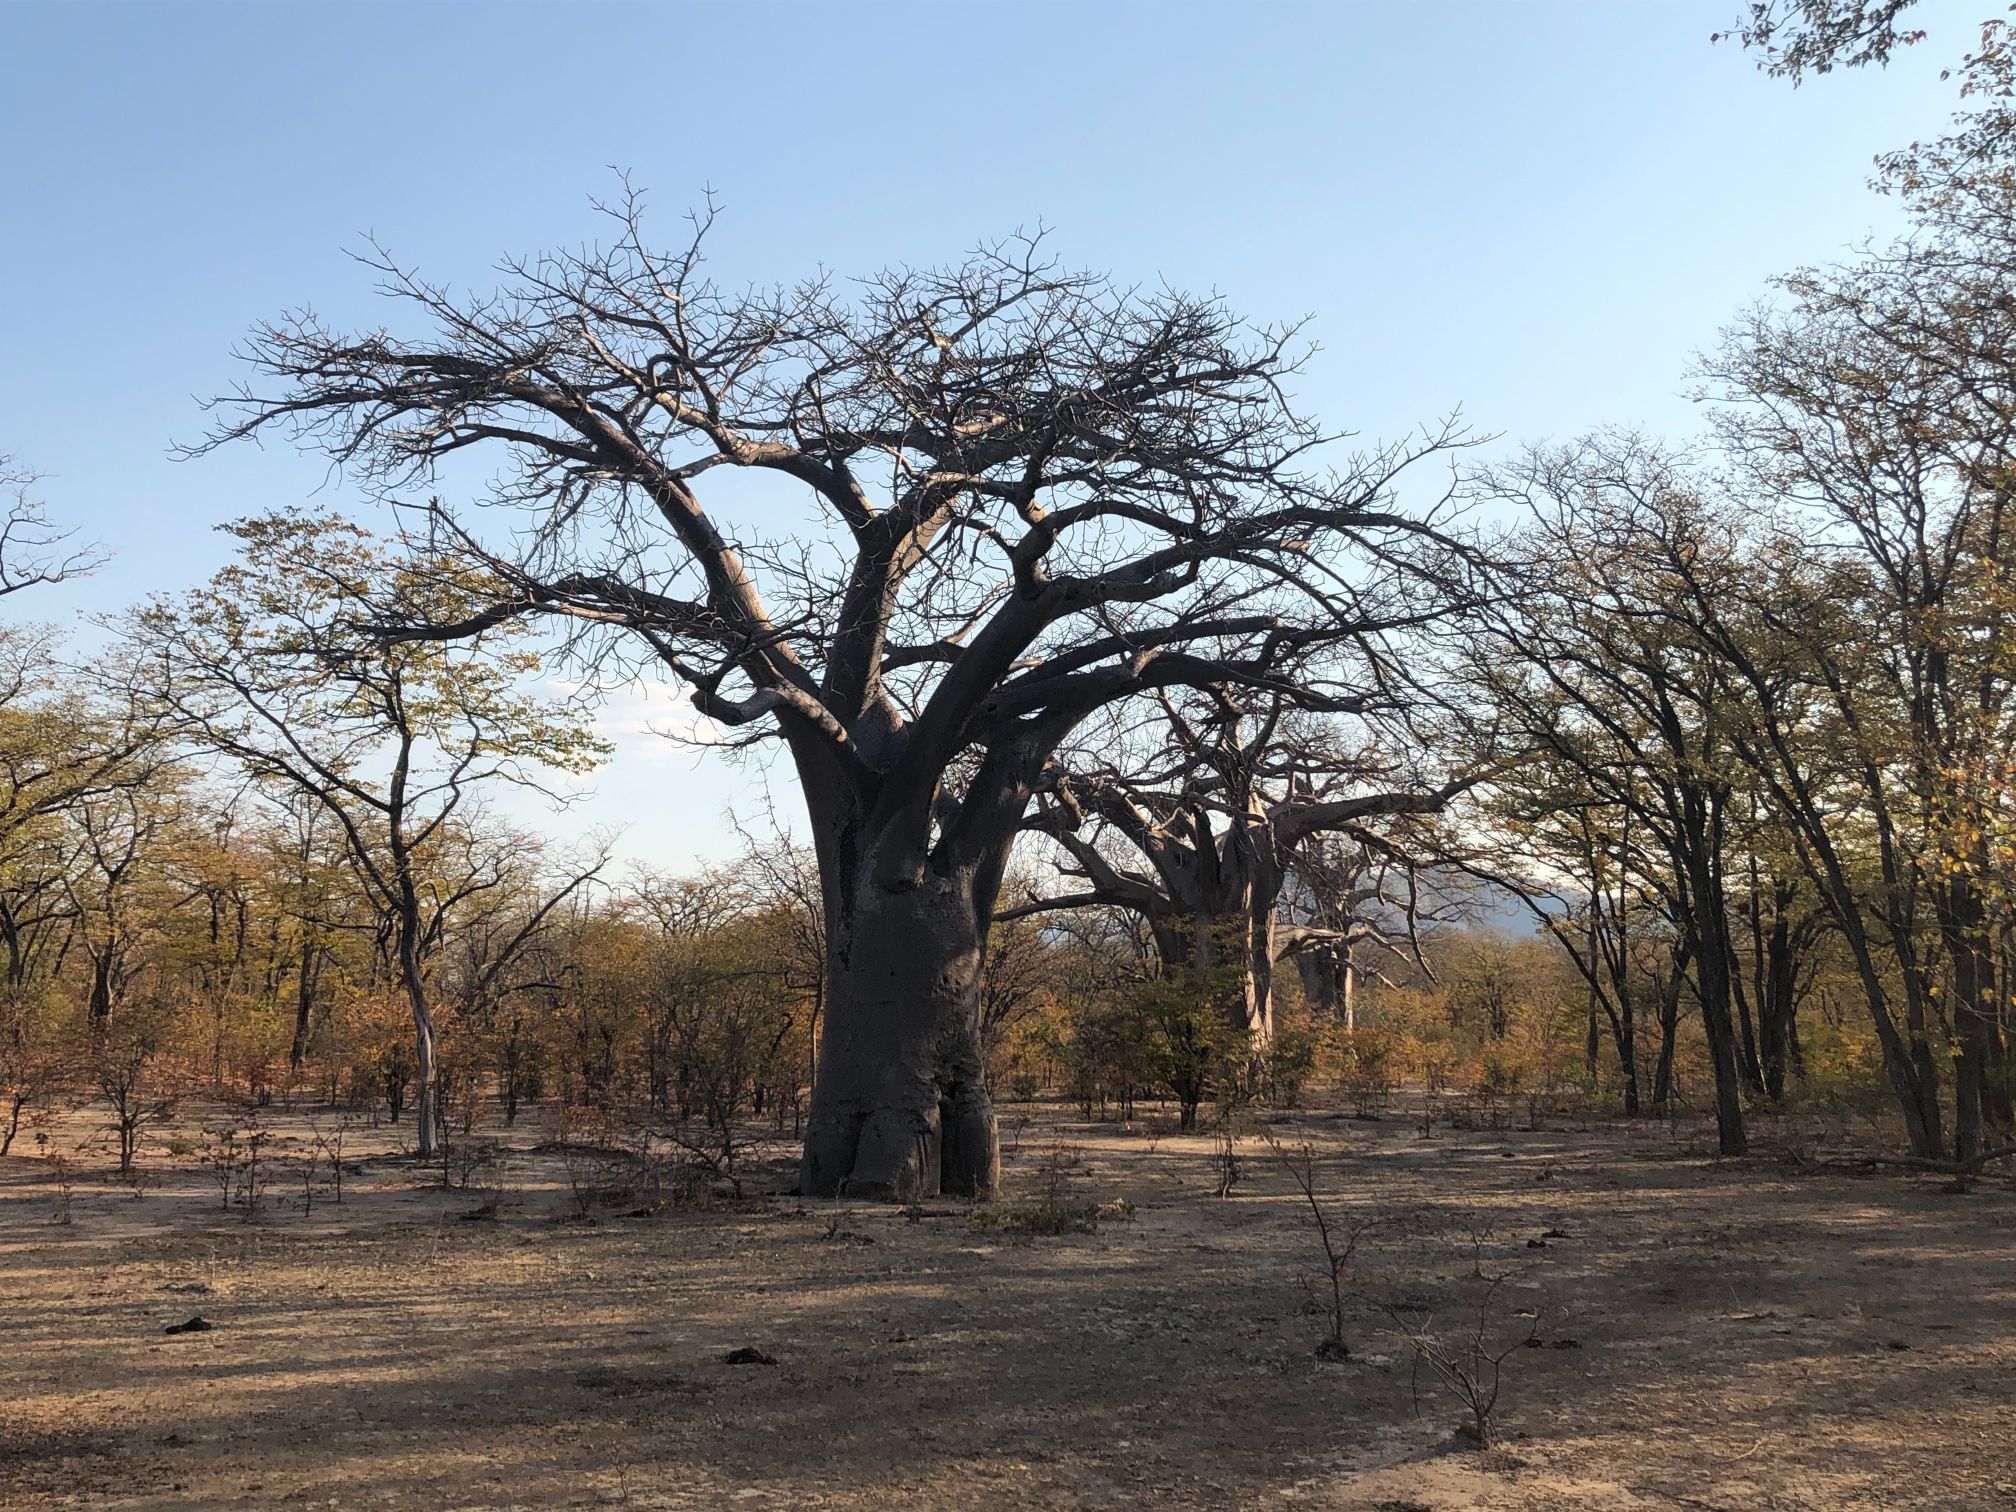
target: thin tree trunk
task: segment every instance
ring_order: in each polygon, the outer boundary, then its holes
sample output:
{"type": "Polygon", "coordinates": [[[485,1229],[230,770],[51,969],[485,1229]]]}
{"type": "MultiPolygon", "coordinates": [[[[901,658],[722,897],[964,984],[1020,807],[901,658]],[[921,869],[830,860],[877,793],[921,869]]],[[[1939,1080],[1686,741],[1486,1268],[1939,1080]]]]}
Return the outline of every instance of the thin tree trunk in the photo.
{"type": "Polygon", "coordinates": [[[415,1107],[419,1158],[428,1160],[437,1153],[437,1105],[438,1099],[435,1034],[419,949],[420,924],[416,917],[401,921],[399,947],[401,972],[413,1019],[415,1052],[415,1107]]]}
{"type": "Polygon", "coordinates": [[[1724,901],[1705,846],[1690,855],[1697,971],[1703,1023],[1714,1084],[1719,1151],[1725,1155],[1740,1155],[1748,1151],[1742,1100],[1742,1080],[1732,1014],[1731,952],[1724,901]]]}
{"type": "Polygon", "coordinates": [[[1689,953],[1683,945],[1672,960],[1670,977],[1662,984],[1659,1011],[1660,1043],[1656,1062],[1651,1107],[1655,1114],[1663,1114],[1671,1098],[1680,1001],[1689,953]]]}
{"type": "Polygon", "coordinates": [[[1786,910],[1790,901],[1782,889],[1777,896],[1771,930],[1763,942],[1763,965],[1759,1003],[1762,1069],[1766,1094],[1775,1102],[1782,1101],[1786,1088],[1786,1078],[1793,1061],[1793,1021],[1796,1009],[1798,959],[1786,910]]]}
{"type": "Polygon", "coordinates": [[[1585,1076],[1592,1090],[1596,1085],[1601,1042],[1598,995],[1592,984],[1587,993],[1584,1041],[1584,1056],[1585,1076]]]}
{"type": "Polygon", "coordinates": [[[1623,1082],[1623,1106],[1626,1117],[1635,1117],[1641,1112],[1641,1101],[1638,1068],[1636,1063],[1634,1011],[1632,999],[1626,995],[1620,1002],[1620,1011],[1612,1026],[1623,1082]]]}
{"type": "Polygon", "coordinates": [[[1765,1095],[1766,1086],[1759,1046],[1760,1040],[1756,1020],[1762,1013],[1761,1001],[1754,1016],[1752,1009],[1751,996],[1746,986],[1743,973],[1733,958],[1734,945],[1731,941],[1732,958],[1727,975],[1739,1036],[1737,1043],[1737,1067],[1744,1090],[1754,1097],[1765,1095]]]}
{"type": "Polygon", "coordinates": [[[312,1011],[315,995],[316,969],[316,952],[312,943],[303,943],[299,965],[296,1012],[289,1054],[290,1065],[298,1070],[305,1064],[310,1036],[312,1011]]]}

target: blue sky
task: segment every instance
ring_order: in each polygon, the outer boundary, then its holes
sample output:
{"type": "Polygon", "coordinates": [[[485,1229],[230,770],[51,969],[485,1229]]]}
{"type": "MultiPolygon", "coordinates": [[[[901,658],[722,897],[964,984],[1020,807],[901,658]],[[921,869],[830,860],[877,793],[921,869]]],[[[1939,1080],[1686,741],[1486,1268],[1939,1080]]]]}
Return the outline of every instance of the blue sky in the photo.
{"type": "MultiPolygon", "coordinates": [[[[1742,10],[1739,0],[1447,0],[1434,4],[946,3],[931,4],[0,5],[0,449],[43,472],[52,510],[117,552],[100,574],[34,601],[37,616],[71,615],[199,581],[225,559],[217,522],[307,498],[346,503],[320,462],[272,445],[176,463],[168,451],[203,428],[194,399],[231,384],[233,342],[254,319],[306,302],[339,326],[388,318],[347,249],[371,232],[432,277],[481,283],[499,255],[589,238],[614,165],[648,188],[665,236],[708,185],[725,207],[712,255],[729,283],[951,258],[979,239],[1045,223],[1066,262],[1223,294],[1255,319],[1310,315],[1321,346],[1301,396],[1327,422],[1387,437],[1459,407],[1477,428],[1527,440],[1615,422],[1680,433],[1695,423],[1681,380],[1690,355],[1777,270],[1837,256],[1896,213],[1864,187],[1873,154],[1938,129],[1952,103],[1937,68],[1963,50],[1984,5],[1927,0],[1928,41],[1885,72],[1828,76],[1795,91],[1708,36],[1742,10]]],[[[619,754],[559,828],[628,824],[625,852],[673,867],[733,849],[726,811],[750,804],[761,774],[653,740],[654,705],[635,699],[609,712],[619,754]]]]}

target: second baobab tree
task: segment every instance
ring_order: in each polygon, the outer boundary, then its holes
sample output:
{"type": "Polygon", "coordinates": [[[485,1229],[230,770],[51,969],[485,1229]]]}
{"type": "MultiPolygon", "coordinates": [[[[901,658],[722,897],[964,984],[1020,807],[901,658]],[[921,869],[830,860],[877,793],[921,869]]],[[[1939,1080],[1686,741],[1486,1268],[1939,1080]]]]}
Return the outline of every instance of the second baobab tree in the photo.
{"type": "MultiPolygon", "coordinates": [[[[1277,961],[1304,951],[1348,948],[1369,931],[1364,919],[1282,919],[1291,874],[1300,872],[1305,895],[1313,881],[1310,855],[1322,838],[1342,838],[1407,868],[1419,836],[1406,827],[1440,811],[1475,778],[1424,779],[1383,749],[1372,728],[1344,729],[1296,718],[1293,695],[1240,701],[1215,690],[1187,706],[1165,693],[1158,714],[1134,734],[1150,748],[1129,751],[1123,739],[1099,756],[1079,755],[1058,772],[1027,823],[1058,846],[1058,874],[1070,889],[1005,911],[1004,918],[1084,907],[1116,907],[1138,913],[1151,931],[1164,979],[1221,982],[1228,1029],[1262,1047],[1274,1034],[1273,979],[1277,961]]],[[[1394,719],[1425,697],[1393,668],[1361,703],[1394,719]]],[[[1411,930],[1414,909],[1409,897],[1395,923],[1411,930]]],[[[1362,904],[1384,903],[1377,888],[1362,904]]]]}

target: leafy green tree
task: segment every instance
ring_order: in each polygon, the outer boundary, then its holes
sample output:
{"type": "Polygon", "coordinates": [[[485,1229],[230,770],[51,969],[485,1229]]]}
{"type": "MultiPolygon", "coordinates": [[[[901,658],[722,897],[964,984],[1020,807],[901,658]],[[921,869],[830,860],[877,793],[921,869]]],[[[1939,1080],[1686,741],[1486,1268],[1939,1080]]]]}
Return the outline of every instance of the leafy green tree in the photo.
{"type": "Polygon", "coordinates": [[[466,825],[486,784],[536,784],[540,771],[585,772],[604,752],[578,709],[524,690],[539,664],[517,626],[499,626],[470,643],[388,642],[368,630],[396,604],[422,613],[458,616],[480,597],[485,585],[452,581],[339,518],[285,512],[233,525],[241,556],[204,587],[175,599],[157,599],[130,618],[128,675],[197,745],[225,759],[282,802],[314,804],[330,818],[348,866],[384,927],[412,1022],[419,1151],[424,1158],[436,1151],[436,1028],[430,996],[430,959],[455,911],[492,885],[483,866],[469,864],[466,825]]]}

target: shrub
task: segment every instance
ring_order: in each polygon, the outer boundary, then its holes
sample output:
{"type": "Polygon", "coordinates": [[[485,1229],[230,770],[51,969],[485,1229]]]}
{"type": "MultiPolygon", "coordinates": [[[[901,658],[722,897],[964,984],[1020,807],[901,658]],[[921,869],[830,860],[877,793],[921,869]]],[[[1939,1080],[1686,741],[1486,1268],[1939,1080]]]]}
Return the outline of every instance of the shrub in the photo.
{"type": "Polygon", "coordinates": [[[1287,1109],[1299,1106],[1303,1091],[1317,1064],[1319,1038],[1304,1021],[1279,1022],[1261,1057],[1259,1090],[1261,1098],[1270,1106],[1287,1109]]]}
{"type": "Polygon", "coordinates": [[[1340,1076],[1342,1087],[1355,1112],[1362,1116],[1370,1116],[1383,1111],[1389,1106],[1397,1085],[1398,1058],[1394,1038],[1376,1031],[1361,1028],[1346,1039],[1341,1055],[1340,1076]]]}
{"type": "Polygon", "coordinates": [[[1179,1103],[1179,1127],[1186,1132],[1195,1128],[1198,1108],[1207,1097],[1236,1089],[1241,1076],[1252,1060],[1251,1036],[1231,1025],[1222,995],[1185,979],[1147,984],[1136,992],[1136,1001],[1151,1031],[1156,1078],[1179,1103]]]}
{"type": "Polygon", "coordinates": [[[1495,1098],[1516,1095],[1526,1085],[1527,1069],[1515,1056],[1495,1051],[1487,1051],[1483,1058],[1478,1083],[1480,1090],[1489,1091],[1495,1098]]]}
{"type": "Polygon", "coordinates": [[[1071,1190],[1072,1176],[1082,1167],[1082,1155],[1076,1147],[1059,1141],[1051,1146],[1037,1167],[1038,1190],[1033,1199],[1009,1206],[977,1207],[968,1214],[968,1226],[980,1233],[1001,1233],[1018,1238],[1060,1237],[1077,1234],[1095,1234],[1102,1222],[1131,1220],[1134,1209],[1125,1199],[1102,1205],[1079,1196],[1071,1190]]]}

